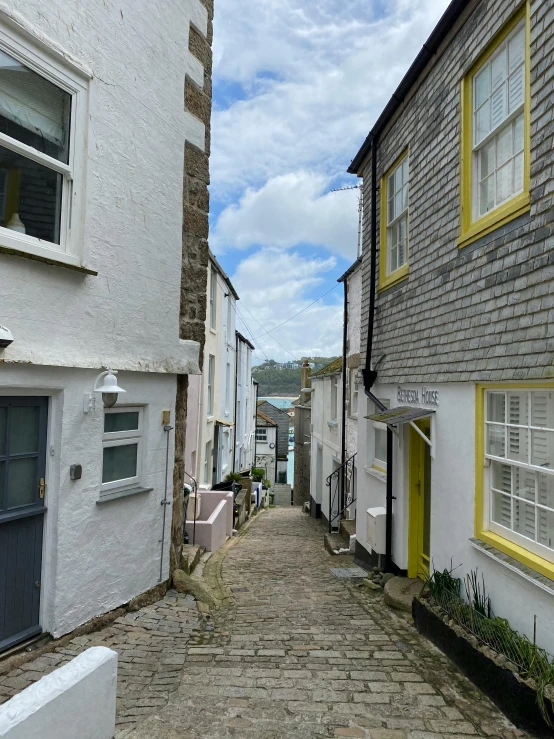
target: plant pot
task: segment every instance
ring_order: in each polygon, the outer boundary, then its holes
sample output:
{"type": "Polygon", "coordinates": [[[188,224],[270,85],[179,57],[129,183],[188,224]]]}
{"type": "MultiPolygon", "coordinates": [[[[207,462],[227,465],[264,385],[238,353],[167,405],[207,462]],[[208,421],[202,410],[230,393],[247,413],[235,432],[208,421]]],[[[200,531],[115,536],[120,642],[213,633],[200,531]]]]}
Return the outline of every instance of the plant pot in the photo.
{"type": "MultiPolygon", "coordinates": [[[[434,644],[456,664],[463,673],[489,697],[518,728],[534,733],[538,737],[552,737],[553,731],[544,720],[537,703],[537,691],[506,667],[499,664],[482,650],[471,643],[460,627],[454,628],[439,615],[429,602],[422,598],[414,598],[412,602],[412,613],[417,630],[434,644]]],[[[551,717],[554,718],[554,709],[551,702],[545,697],[551,717]]]]}

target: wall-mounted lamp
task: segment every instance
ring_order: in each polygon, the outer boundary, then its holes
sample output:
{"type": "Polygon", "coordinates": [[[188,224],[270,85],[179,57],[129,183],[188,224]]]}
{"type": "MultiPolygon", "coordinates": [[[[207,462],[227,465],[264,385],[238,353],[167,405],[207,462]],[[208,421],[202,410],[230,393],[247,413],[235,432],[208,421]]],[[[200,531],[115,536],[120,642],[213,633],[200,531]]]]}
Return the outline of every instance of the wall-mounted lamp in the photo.
{"type": "Polygon", "coordinates": [[[84,400],[84,412],[87,413],[93,409],[95,404],[95,397],[94,393],[101,393],[104,406],[109,409],[114,406],[118,399],[118,394],[127,392],[124,389],[118,386],[116,376],[117,372],[113,370],[109,369],[100,373],[95,381],[92,393],[86,393],[84,400]],[[103,379],[103,383],[99,386],[98,383],[103,379]]]}
{"type": "Polygon", "coordinates": [[[10,345],[13,341],[13,336],[10,330],[6,327],[0,325],[0,348],[5,348],[10,345]]]}

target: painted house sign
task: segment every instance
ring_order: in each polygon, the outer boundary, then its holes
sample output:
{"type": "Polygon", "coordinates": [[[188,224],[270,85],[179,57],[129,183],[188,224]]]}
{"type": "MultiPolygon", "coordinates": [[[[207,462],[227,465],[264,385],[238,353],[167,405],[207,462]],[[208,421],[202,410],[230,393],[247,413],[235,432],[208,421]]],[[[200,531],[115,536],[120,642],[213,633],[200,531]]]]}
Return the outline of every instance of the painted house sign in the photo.
{"type": "Polygon", "coordinates": [[[439,391],[423,387],[416,389],[398,387],[397,394],[397,398],[398,402],[420,405],[421,404],[426,405],[439,406],[439,391]]]}

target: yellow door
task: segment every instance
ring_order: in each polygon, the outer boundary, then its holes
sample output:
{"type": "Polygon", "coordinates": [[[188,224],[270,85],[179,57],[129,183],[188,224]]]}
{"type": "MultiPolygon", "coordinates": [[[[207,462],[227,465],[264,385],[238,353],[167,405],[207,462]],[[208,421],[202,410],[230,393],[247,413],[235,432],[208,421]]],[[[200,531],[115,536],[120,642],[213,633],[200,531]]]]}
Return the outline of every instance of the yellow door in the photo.
{"type": "MultiPolygon", "coordinates": [[[[430,558],[431,485],[431,464],[430,447],[413,428],[410,428],[410,468],[409,485],[410,489],[409,512],[409,547],[408,576],[413,578],[418,577],[423,579],[429,574],[430,558]]],[[[430,419],[423,419],[415,422],[424,434],[430,439],[430,419]]]]}

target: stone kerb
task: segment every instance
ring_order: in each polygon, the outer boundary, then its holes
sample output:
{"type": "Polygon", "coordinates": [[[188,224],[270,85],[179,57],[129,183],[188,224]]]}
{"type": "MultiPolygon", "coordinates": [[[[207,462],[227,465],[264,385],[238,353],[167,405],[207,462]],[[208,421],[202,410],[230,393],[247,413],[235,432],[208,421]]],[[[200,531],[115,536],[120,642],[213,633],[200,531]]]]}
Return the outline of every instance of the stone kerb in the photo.
{"type": "Polygon", "coordinates": [[[112,739],[115,732],[117,665],[117,653],[105,647],[94,647],[85,651],[70,662],[42,678],[12,698],[0,707],[0,737],[8,739],[59,739],[78,735],[82,739],[112,739]]]}

